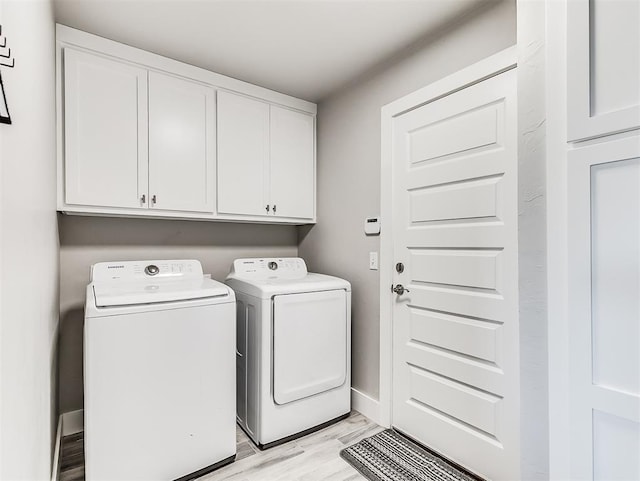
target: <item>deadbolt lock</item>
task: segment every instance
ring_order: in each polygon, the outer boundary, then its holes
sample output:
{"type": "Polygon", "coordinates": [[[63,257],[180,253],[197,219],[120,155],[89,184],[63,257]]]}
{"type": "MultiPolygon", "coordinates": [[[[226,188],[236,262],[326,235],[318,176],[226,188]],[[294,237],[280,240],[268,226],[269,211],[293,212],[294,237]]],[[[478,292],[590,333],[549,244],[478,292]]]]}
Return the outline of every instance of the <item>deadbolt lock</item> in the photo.
{"type": "Polygon", "coordinates": [[[398,262],[395,267],[397,273],[403,273],[404,271],[404,264],[402,262],[398,262]]]}

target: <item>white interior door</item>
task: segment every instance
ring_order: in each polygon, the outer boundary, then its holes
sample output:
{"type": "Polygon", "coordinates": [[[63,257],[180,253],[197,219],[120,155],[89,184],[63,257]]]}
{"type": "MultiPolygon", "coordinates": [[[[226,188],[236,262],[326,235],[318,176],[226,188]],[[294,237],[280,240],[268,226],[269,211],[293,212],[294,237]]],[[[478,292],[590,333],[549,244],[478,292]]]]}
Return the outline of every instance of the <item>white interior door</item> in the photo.
{"type": "Polygon", "coordinates": [[[569,154],[569,285],[571,397],[571,478],[578,480],[640,480],[640,135],[625,139],[605,142],[572,150],[569,154]]]}
{"type": "Polygon", "coordinates": [[[314,132],[315,118],[311,115],[272,105],[270,109],[270,201],[277,216],[288,217],[307,218],[314,218],[315,184],[315,159],[314,132]]]}
{"type": "Polygon", "coordinates": [[[215,93],[212,88],[184,79],[156,72],[149,72],[149,181],[150,207],[159,209],[204,212],[213,212],[215,195],[215,93]]]}
{"type": "Polygon", "coordinates": [[[640,27],[640,3],[636,0],[567,0],[567,54],[568,141],[588,138],[640,127],[640,27]]]}
{"type": "Polygon", "coordinates": [[[393,293],[393,376],[392,423],[395,428],[486,478],[515,480],[519,478],[519,354],[517,248],[517,211],[516,70],[511,70],[409,111],[393,120],[393,226],[394,262],[404,263],[404,272],[394,274],[394,281],[410,290],[401,295],[393,293]]]}
{"type": "Polygon", "coordinates": [[[148,161],[147,148],[147,70],[98,55],[66,48],[64,52],[64,98],[65,200],[67,204],[132,208],[147,207],[141,196],[146,198],[148,181],[147,172],[148,161]]]}

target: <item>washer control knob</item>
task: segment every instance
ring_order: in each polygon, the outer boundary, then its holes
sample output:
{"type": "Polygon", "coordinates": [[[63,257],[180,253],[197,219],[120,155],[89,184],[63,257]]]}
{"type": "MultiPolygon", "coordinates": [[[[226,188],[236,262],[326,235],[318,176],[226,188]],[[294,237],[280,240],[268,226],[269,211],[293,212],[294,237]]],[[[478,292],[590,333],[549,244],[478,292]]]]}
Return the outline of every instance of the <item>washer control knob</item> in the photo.
{"type": "Polygon", "coordinates": [[[278,264],[276,262],[272,261],[268,263],[268,268],[271,270],[277,270],[278,268],[278,264]]]}
{"type": "Polygon", "coordinates": [[[159,270],[158,266],[154,265],[149,265],[145,267],[144,271],[147,275],[152,276],[154,276],[159,273],[159,270]]]}

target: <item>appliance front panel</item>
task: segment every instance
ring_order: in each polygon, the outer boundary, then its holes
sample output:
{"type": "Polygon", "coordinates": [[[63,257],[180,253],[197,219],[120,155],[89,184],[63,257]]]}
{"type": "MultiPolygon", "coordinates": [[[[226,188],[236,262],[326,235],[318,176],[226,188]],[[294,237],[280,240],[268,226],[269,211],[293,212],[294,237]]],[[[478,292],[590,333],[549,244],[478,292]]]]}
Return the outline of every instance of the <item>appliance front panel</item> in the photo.
{"type": "Polygon", "coordinates": [[[339,387],[347,380],[347,305],[346,292],[342,290],[325,291],[273,296],[273,397],[276,404],[285,404],[339,387]]]}
{"type": "Polygon", "coordinates": [[[229,303],[220,305],[88,319],[85,324],[84,378],[85,382],[85,437],[86,479],[100,481],[120,479],[135,480],[175,479],[235,455],[235,372],[234,368],[235,324],[235,306],[229,303]]]}

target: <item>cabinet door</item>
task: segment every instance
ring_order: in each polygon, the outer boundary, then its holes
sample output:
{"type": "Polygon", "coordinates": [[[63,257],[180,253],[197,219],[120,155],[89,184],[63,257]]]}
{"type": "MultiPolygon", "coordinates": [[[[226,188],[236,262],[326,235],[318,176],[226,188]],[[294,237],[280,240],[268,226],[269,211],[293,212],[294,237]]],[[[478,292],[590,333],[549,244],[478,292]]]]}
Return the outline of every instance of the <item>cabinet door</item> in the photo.
{"type": "Polygon", "coordinates": [[[213,89],[185,79],[150,71],[149,76],[149,185],[150,207],[155,209],[206,212],[213,212],[215,195],[215,93],[213,89]]]}
{"type": "Polygon", "coordinates": [[[106,57],[66,48],[64,52],[64,77],[65,203],[70,204],[130,208],[147,207],[142,199],[147,193],[147,71],[106,57]]]}
{"type": "Polygon", "coordinates": [[[578,140],[636,128],[640,126],[640,30],[638,26],[640,19],[640,2],[633,0],[577,0],[568,2],[567,60],[568,64],[568,141],[578,140]]]}
{"type": "Polygon", "coordinates": [[[277,216],[312,219],[314,215],[315,197],[315,156],[314,133],[314,116],[271,105],[270,119],[270,203],[277,216]]]}
{"type": "Polygon", "coordinates": [[[217,100],[218,124],[218,167],[217,171],[218,201],[218,213],[227,214],[267,215],[266,207],[268,200],[265,195],[266,190],[269,148],[269,105],[259,101],[226,92],[219,91],[217,100]]]}

